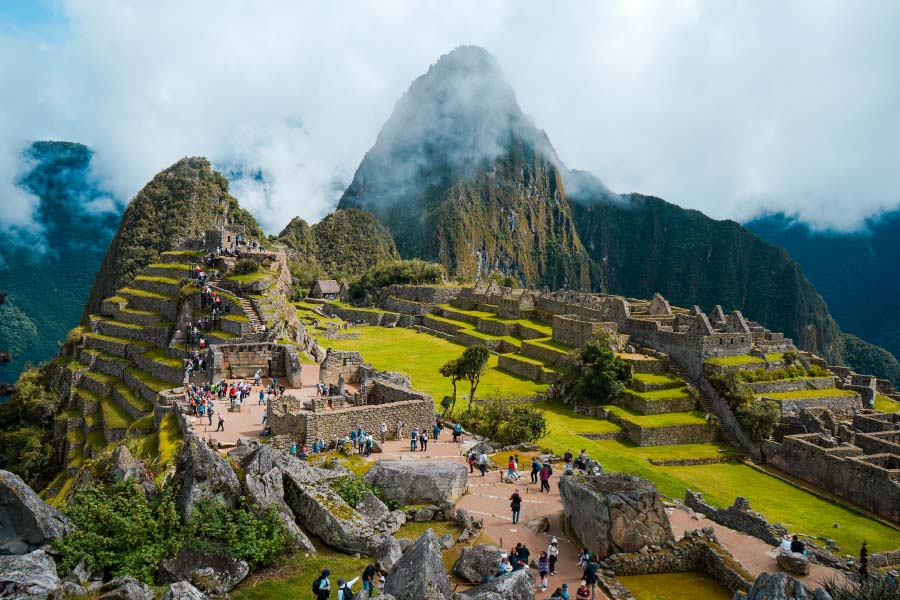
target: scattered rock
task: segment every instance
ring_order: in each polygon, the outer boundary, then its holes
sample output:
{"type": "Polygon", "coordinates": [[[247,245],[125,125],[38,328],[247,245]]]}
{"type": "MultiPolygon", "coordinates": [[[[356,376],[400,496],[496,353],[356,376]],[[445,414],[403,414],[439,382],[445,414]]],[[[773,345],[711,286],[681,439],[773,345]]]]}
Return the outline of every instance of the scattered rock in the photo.
{"type": "Polygon", "coordinates": [[[237,440],[237,444],[234,448],[230,449],[227,453],[228,458],[242,462],[245,458],[258,449],[261,445],[257,439],[241,437],[237,440]]]}
{"type": "Polygon", "coordinates": [[[380,562],[384,569],[390,570],[402,556],[403,552],[401,544],[395,537],[388,536],[385,540],[376,550],[374,554],[376,561],[380,562]]]}
{"type": "Polygon", "coordinates": [[[652,544],[663,545],[674,538],[665,510],[654,485],[645,479],[621,473],[606,473],[598,475],[576,475],[560,478],[559,488],[565,514],[578,538],[582,540],[585,546],[601,559],[616,553],[630,553],[652,544]]]}
{"type": "Polygon", "coordinates": [[[416,541],[406,538],[397,538],[399,544],[400,544],[401,550],[404,554],[416,541]]]}
{"type": "Polygon", "coordinates": [[[467,479],[467,467],[462,463],[439,461],[416,461],[390,460],[377,462],[366,474],[364,478],[369,485],[377,485],[382,489],[382,498],[388,501],[395,501],[402,505],[435,503],[440,504],[452,503],[465,492],[467,479]]]}
{"type": "Polygon", "coordinates": [[[189,581],[200,590],[205,593],[218,595],[230,591],[249,574],[249,567],[247,563],[241,560],[203,554],[190,551],[183,551],[175,557],[161,561],[159,567],[159,580],[164,583],[172,583],[180,581],[189,581]]]}
{"type": "Polygon", "coordinates": [[[81,560],[72,571],[65,579],[65,581],[71,582],[81,586],[85,585],[90,577],[90,574],[86,567],[84,560],[81,560]]]}
{"type": "Polygon", "coordinates": [[[528,520],[524,523],[524,527],[535,534],[541,534],[549,531],[550,525],[548,517],[544,516],[528,520]]]}
{"type": "Polygon", "coordinates": [[[485,576],[499,563],[501,554],[505,551],[497,547],[486,544],[482,544],[474,546],[462,548],[461,554],[454,564],[453,573],[461,579],[469,583],[480,584],[485,576]]]}
{"type": "Polygon", "coordinates": [[[260,517],[272,504],[277,508],[279,519],[283,525],[293,545],[310,553],[316,553],[315,547],[307,535],[297,524],[293,513],[284,500],[283,474],[281,469],[276,466],[260,476],[256,470],[246,470],[244,488],[247,496],[251,501],[255,513],[260,517]]]}
{"type": "Polygon", "coordinates": [[[439,539],[441,546],[444,550],[450,550],[454,545],[454,539],[452,534],[447,533],[439,537],[439,539]]]}
{"type": "Polygon", "coordinates": [[[41,549],[24,555],[0,556],[0,598],[20,599],[25,600],[33,599],[37,600],[47,598],[60,587],[60,581],[57,575],[56,566],[52,558],[41,549]]]}
{"type": "Polygon", "coordinates": [[[186,581],[180,581],[175,583],[170,584],[163,597],[163,600],[208,600],[208,596],[186,581]]]}
{"type": "Polygon", "coordinates": [[[70,581],[64,581],[61,586],[60,589],[65,598],[86,596],[88,594],[88,590],[81,585],[70,581]]]}
{"type": "Polygon", "coordinates": [[[534,598],[535,593],[534,584],[534,573],[529,569],[522,569],[498,577],[487,583],[479,585],[460,594],[462,598],[470,600],[517,600],[534,598]]]}
{"type": "Polygon", "coordinates": [[[21,555],[63,536],[73,529],[73,525],[67,517],[48,505],[18,476],[8,471],[0,470],[0,555],[12,554],[21,555]]]}
{"type": "Polygon", "coordinates": [[[474,529],[474,521],[467,511],[463,508],[458,508],[456,512],[455,520],[458,526],[464,529],[474,529]]]}
{"type": "Polygon", "coordinates": [[[761,573],[745,596],[737,592],[734,597],[735,600],[832,600],[831,596],[821,588],[813,592],[799,581],[784,573],[761,573]]]}
{"type": "Polygon", "coordinates": [[[434,520],[435,514],[434,508],[430,507],[422,507],[415,512],[414,522],[428,522],[434,520]]]}
{"type": "Polygon", "coordinates": [[[231,508],[235,508],[242,493],[241,486],[230,464],[195,435],[191,435],[184,443],[176,459],[176,469],[174,479],[176,493],[176,505],[184,521],[188,521],[197,502],[201,500],[212,500],[231,508]]]}
{"type": "Polygon", "coordinates": [[[777,556],[777,561],[779,565],[783,569],[789,573],[801,575],[808,575],[810,572],[810,563],[808,558],[801,553],[789,552],[779,552],[777,556]]]}
{"type": "Polygon", "coordinates": [[[397,600],[447,600],[451,594],[450,582],[444,567],[440,544],[437,536],[432,529],[427,529],[413,545],[396,563],[387,577],[384,589],[385,593],[395,596],[397,600]]]}
{"type": "Polygon", "coordinates": [[[395,510],[390,513],[387,518],[378,525],[376,529],[381,532],[389,534],[392,534],[399,530],[407,521],[407,516],[405,512],[401,510],[395,510]]]}
{"type": "Polygon", "coordinates": [[[372,527],[376,527],[391,515],[391,513],[387,505],[371,492],[366,492],[357,504],[356,509],[366,520],[372,527]]]}
{"type": "Polygon", "coordinates": [[[494,453],[494,448],[488,443],[484,441],[477,441],[468,447],[467,452],[475,452],[477,455],[483,453],[487,455],[490,455],[494,453]]]}
{"type": "Polygon", "coordinates": [[[155,594],[152,587],[130,576],[116,578],[104,584],[101,588],[102,594],[98,600],[154,600],[155,594]]]}

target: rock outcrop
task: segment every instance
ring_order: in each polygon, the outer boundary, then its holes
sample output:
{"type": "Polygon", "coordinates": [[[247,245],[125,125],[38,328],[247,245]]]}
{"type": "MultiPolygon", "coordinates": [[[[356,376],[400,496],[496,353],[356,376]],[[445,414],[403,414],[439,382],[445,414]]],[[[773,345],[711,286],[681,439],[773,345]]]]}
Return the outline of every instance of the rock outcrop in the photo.
{"type": "Polygon", "coordinates": [[[104,584],[100,589],[101,595],[98,600],[155,600],[155,593],[152,587],[130,576],[125,576],[116,578],[104,584]]]}
{"type": "Polygon", "coordinates": [[[779,565],[785,571],[792,574],[803,575],[808,575],[810,572],[810,562],[808,558],[801,553],[789,552],[779,552],[776,558],[779,565]]]}
{"type": "Polygon", "coordinates": [[[761,573],[749,591],[745,595],[739,592],[735,593],[733,600],[832,600],[831,596],[822,588],[812,591],[796,579],[784,573],[761,573]]]}
{"type": "Polygon", "coordinates": [[[382,496],[385,500],[398,502],[402,505],[417,504],[434,504],[445,505],[453,502],[465,492],[467,480],[467,469],[464,464],[455,462],[386,460],[377,462],[366,474],[364,478],[369,484],[381,487],[382,496]]]}
{"type": "Polygon", "coordinates": [[[41,600],[49,597],[61,586],[53,559],[41,549],[28,554],[11,556],[0,556],[0,599],[41,600]]]}
{"type": "Polygon", "coordinates": [[[559,488],[565,514],[577,536],[586,547],[602,559],[611,554],[636,552],[645,546],[664,545],[675,540],[666,514],[656,489],[650,481],[641,478],[620,473],[607,473],[593,476],[581,475],[566,476],[560,479],[559,488]]]}
{"type": "Polygon", "coordinates": [[[311,533],[317,536],[330,547],[348,553],[373,554],[383,542],[385,536],[376,532],[366,520],[326,484],[305,482],[292,473],[284,472],[284,494],[285,501],[304,528],[311,533]]]}
{"type": "Polygon", "coordinates": [[[8,471],[0,470],[0,555],[11,554],[24,554],[56,539],[63,536],[74,527],[67,517],[48,505],[18,476],[8,471]]]}
{"type": "Polygon", "coordinates": [[[204,594],[188,582],[184,581],[180,581],[175,583],[170,584],[163,596],[163,600],[208,600],[208,596],[204,594]]]}
{"type": "Polygon", "coordinates": [[[314,553],[316,549],[307,535],[297,524],[293,513],[284,501],[283,474],[279,467],[273,467],[272,469],[261,475],[249,471],[245,473],[244,488],[247,496],[251,501],[254,512],[259,516],[272,506],[276,508],[278,516],[292,544],[305,551],[314,553]]]}
{"type": "Polygon", "coordinates": [[[482,544],[475,546],[463,547],[460,555],[453,567],[453,573],[462,580],[475,584],[480,584],[485,576],[499,564],[501,554],[505,552],[500,548],[486,544],[482,544]]]}
{"type": "Polygon", "coordinates": [[[96,481],[100,481],[112,484],[120,481],[129,480],[135,481],[149,499],[154,497],[158,491],[145,461],[135,458],[124,444],[115,448],[112,452],[91,463],[80,470],[72,487],[67,497],[67,501],[71,499],[76,491],[96,481]]]}
{"type": "Polygon", "coordinates": [[[356,509],[366,520],[375,529],[380,532],[388,534],[392,534],[399,530],[407,521],[406,513],[402,510],[390,511],[386,504],[371,492],[367,492],[360,500],[357,504],[356,509]]]}
{"type": "Polygon", "coordinates": [[[185,523],[190,517],[197,502],[203,500],[209,500],[218,502],[230,508],[235,508],[242,493],[241,486],[232,468],[227,461],[196,436],[188,436],[176,458],[176,469],[174,479],[176,494],[176,505],[185,523]]]}
{"type": "Polygon", "coordinates": [[[239,583],[245,579],[249,573],[249,565],[242,560],[210,555],[189,551],[184,551],[172,558],[162,560],[159,566],[159,580],[165,583],[175,583],[181,581],[187,581],[204,593],[215,595],[220,595],[230,591],[239,583]]]}
{"type": "Polygon", "coordinates": [[[518,600],[534,598],[535,593],[534,582],[535,573],[529,569],[522,569],[501,576],[487,583],[475,587],[460,594],[461,598],[468,600],[518,600]]]}
{"type": "Polygon", "coordinates": [[[450,583],[444,567],[440,543],[437,536],[432,529],[427,529],[403,555],[393,568],[387,577],[384,589],[385,593],[395,596],[397,600],[448,600],[451,595],[450,583]]]}

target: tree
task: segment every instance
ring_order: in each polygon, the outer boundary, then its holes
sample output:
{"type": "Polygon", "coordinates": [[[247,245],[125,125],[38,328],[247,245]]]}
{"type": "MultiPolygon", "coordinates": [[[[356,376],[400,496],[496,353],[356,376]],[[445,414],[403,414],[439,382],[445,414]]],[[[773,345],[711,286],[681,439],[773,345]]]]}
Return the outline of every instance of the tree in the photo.
{"type": "Polygon", "coordinates": [[[460,369],[461,358],[449,360],[440,367],[439,371],[442,376],[450,378],[453,390],[452,400],[448,412],[448,414],[452,415],[457,399],[457,382],[464,376],[460,369]]]}
{"type": "Polygon", "coordinates": [[[566,376],[567,382],[571,387],[574,398],[578,401],[593,403],[607,403],[619,395],[624,389],[624,382],[627,377],[627,367],[624,361],[613,352],[609,339],[604,337],[600,337],[589,341],[577,354],[566,376]]]}
{"type": "Polygon", "coordinates": [[[465,379],[469,381],[470,385],[470,389],[468,410],[471,410],[477,387],[480,381],[480,377],[484,373],[490,354],[489,350],[484,345],[475,345],[466,348],[459,360],[458,368],[461,375],[460,379],[465,379]]]}

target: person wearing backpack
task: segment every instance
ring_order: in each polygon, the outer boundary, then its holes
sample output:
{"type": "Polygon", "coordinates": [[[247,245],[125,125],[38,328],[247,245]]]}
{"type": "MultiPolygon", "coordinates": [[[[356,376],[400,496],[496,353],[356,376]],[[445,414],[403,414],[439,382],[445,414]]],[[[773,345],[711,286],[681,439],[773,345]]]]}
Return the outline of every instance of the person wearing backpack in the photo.
{"type": "Polygon", "coordinates": [[[521,510],[522,499],[517,488],[514,493],[510,497],[510,507],[512,514],[512,523],[514,524],[518,523],[519,518],[521,510]]]}
{"type": "Polygon", "coordinates": [[[331,591],[329,578],[330,574],[330,570],[324,569],[316,580],[312,583],[312,590],[316,597],[316,600],[328,600],[331,591]]]}
{"type": "Polygon", "coordinates": [[[541,486],[540,491],[550,493],[549,479],[552,473],[552,471],[549,462],[543,465],[541,469],[539,474],[541,486]]]}
{"type": "Polygon", "coordinates": [[[358,581],[359,577],[357,577],[346,583],[343,579],[338,579],[338,585],[337,600],[353,600],[355,595],[351,588],[354,583],[358,581]]]}

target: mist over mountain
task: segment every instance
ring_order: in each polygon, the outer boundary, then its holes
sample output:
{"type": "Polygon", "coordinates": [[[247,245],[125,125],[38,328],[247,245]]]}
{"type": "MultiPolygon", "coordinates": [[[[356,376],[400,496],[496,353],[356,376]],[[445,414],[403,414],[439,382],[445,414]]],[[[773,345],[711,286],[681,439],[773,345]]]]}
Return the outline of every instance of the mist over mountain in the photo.
{"type": "Polygon", "coordinates": [[[77,321],[106,248],[115,231],[122,206],[91,175],[92,150],[80,144],[64,142],[35,142],[23,152],[30,168],[17,182],[21,189],[37,198],[33,218],[37,228],[9,232],[0,248],[0,289],[9,292],[8,304],[0,308],[0,347],[8,347],[13,355],[13,363],[0,366],[0,380],[15,380],[27,361],[35,363],[52,358],[57,350],[57,342],[64,340],[68,331],[77,321]]]}
{"type": "Polygon", "coordinates": [[[748,223],[747,227],[768,241],[786,249],[793,259],[800,263],[805,273],[826,300],[832,313],[843,329],[888,350],[896,357],[900,358],[900,315],[896,314],[900,293],[900,211],[892,211],[868,221],[863,229],[853,233],[813,231],[806,224],[780,213],[758,218],[748,223]]]}

